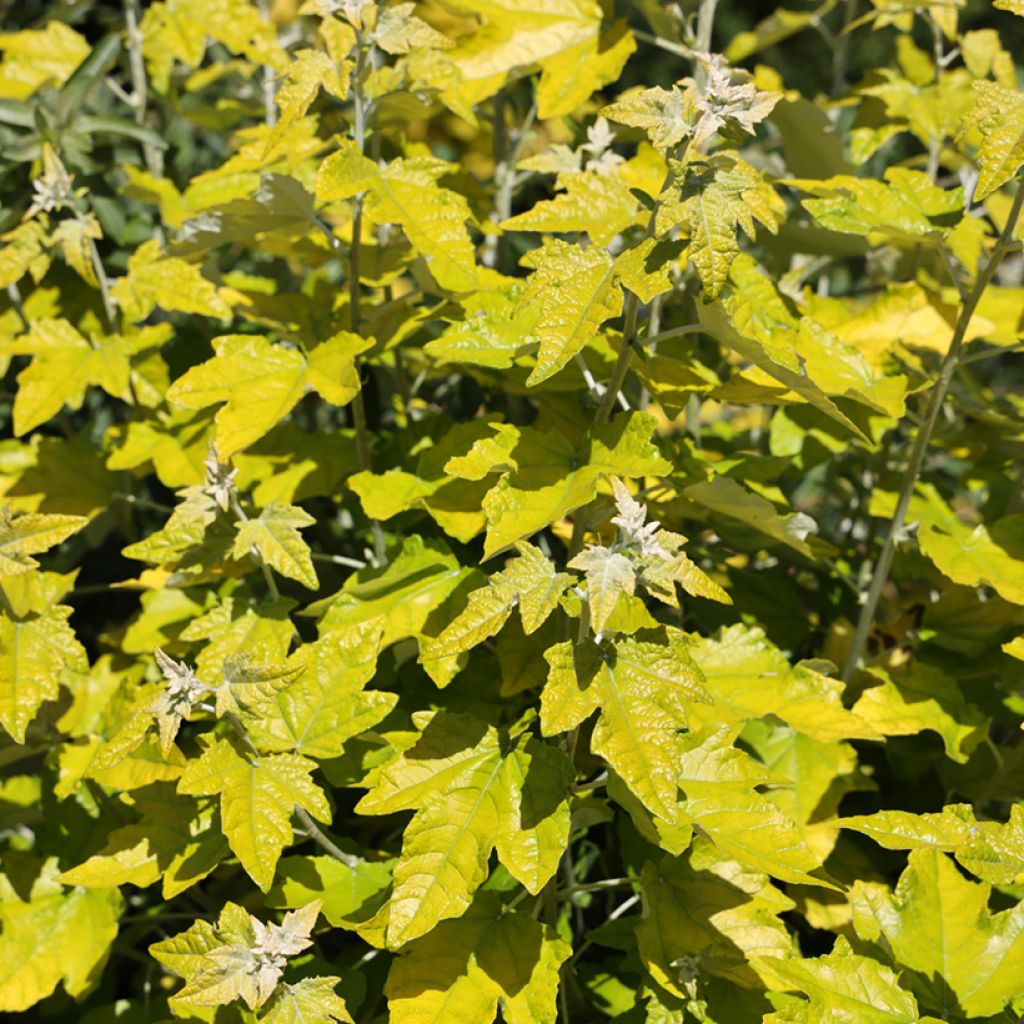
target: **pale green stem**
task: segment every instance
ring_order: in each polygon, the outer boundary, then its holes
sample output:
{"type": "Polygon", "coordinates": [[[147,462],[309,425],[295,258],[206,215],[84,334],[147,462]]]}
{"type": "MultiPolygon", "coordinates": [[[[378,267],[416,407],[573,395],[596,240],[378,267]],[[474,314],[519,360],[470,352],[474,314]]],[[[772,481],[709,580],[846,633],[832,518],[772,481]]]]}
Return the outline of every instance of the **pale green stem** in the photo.
{"type": "MultiPolygon", "coordinates": [[[[362,325],[360,272],[361,268],[361,243],[364,194],[360,193],[353,199],[352,232],[349,266],[349,298],[350,330],[355,334],[361,334],[362,325]]],[[[368,52],[365,40],[361,33],[356,46],[356,63],[352,73],[351,90],[353,101],[353,129],[354,139],[360,153],[365,153],[367,114],[367,105],[363,83],[363,78],[368,52]]],[[[357,462],[361,471],[372,472],[372,460],[362,384],[361,361],[357,359],[355,363],[361,386],[352,400],[353,425],[355,430],[357,462]]],[[[372,517],[370,523],[376,561],[380,566],[386,562],[386,538],[380,522],[372,517]]]]}
{"type": "Polygon", "coordinates": [[[1012,245],[1014,232],[1024,203],[1024,182],[1018,181],[1017,191],[1003,231],[979,275],[967,300],[962,306],[951,343],[941,365],[938,377],[933,387],[925,415],[914,441],[893,518],[860,613],[842,675],[843,681],[848,682],[861,664],[865,647],[892,564],[898,539],[902,535],[910,502],[914,492],[937,419],[959,362],[967,328],[978,304],[1008,248],[1012,245]]]}
{"type": "MultiPolygon", "coordinates": [[[[148,83],[142,49],[143,39],[140,27],[140,15],[139,0],[125,0],[125,18],[129,55],[129,64],[132,83],[132,94],[130,101],[136,124],[141,127],[145,126],[148,98],[148,83]]],[[[142,149],[147,168],[155,177],[161,177],[163,173],[163,160],[159,148],[144,142],[142,149]]]]}

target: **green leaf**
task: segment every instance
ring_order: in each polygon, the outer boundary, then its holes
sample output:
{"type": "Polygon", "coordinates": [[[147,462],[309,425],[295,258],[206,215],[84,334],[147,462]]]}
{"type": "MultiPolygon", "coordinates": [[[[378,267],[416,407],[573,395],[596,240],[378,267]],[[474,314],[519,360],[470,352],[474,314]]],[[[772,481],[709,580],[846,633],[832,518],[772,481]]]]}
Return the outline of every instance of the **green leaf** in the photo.
{"type": "Polygon", "coordinates": [[[75,409],[80,408],[90,387],[99,386],[111,396],[127,400],[131,370],[129,359],[133,347],[119,336],[105,337],[92,333],[89,341],[66,320],[44,317],[34,322],[31,330],[5,347],[7,354],[32,355],[32,362],[18,376],[18,390],[14,406],[14,430],[19,436],[50,420],[66,405],[75,409]]]}
{"type": "Polygon", "coordinates": [[[318,589],[319,583],[312,561],[311,550],[299,533],[298,528],[315,524],[315,519],[302,509],[291,505],[278,506],[273,504],[261,510],[258,517],[238,522],[235,543],[232,553],[235,558],[243,557],[250,549],[254,549],[265,563],[285,576],[297,580],[310,589],[318,589]]]}
{"type": "Polygon", "coordinates": [[[996,521],[991,526],[979,525],[973,528],[950,518],[940,523],[924,522],[918,535],[922,552],[930,558],[941,572],[956,583],[974,587],[984,584],[993,587],[1001,597],[1016,604],[1024,604],[1024,544],[1020,541],[1024,528],[1024,515],[1012,515],[996,521]]]}
{"type": "Polygon", "coordinates": [[[247,716],[248,733],[261,749],[272,751],[291,751],[302,756],[322,759],[340,756],[345,742],[379,723],[397,703],[397,694],[362,689],[375,673],[382,632],[382,623],[367,622],[355,628],[330,632],[314,643],[300,648],[289,660],[303,671],[284,688],[253,702],[247,716]]]}
{"type": "Polygon", "coordinates": [[[345,864],[332,857],[323,856],[305,857],[283,857],[279,862],[276,881],[266,898],[269,906],[296,908],[315,900],[322,901],[322,914],[332,925],[357,932],[367,941],[380,946],[384,945],[382,933],[379,938],[370,935],[371,919],[385,901],[391,890],[394,860],[376,861],[359,860],[353,865],[345,864]]]}
{"type": "Polygon", "coordinates": [[[105,846],[81,864],[62,873],[60,880],[69,885],[103,889],[129,884],[144,888],[162,879],[163,896],[169,900],[212,872],[228,854],[228,847],[220,831],[219,817],[213,805],[202,807],[193,800],[176,794],[168,783],[157,783],[134,793],[132,806],[143,814],[138,823],[117,828],[111,833],[105,846]]]}
{"type": "Polygon", "coordinates": [[[665,235],[674,227],[680,227],[689,240],[688,257],[697,270],[703,285],[704,302],[716,299],[729,278],[729,271],[740,252],[737,231],[740,227],[750,239],[755,235],[755,219],[775,233],[784,214],[784,203],[774,190],[754,168],[740,160],[729,161],[719,156],[712,163],[687,163],[682,183],[669,188],[656,217],[656,231],[659,236],[665,235]]]}
{"type": "Polygon", "coordinates": [[[846,709],[842,702],[843,684],[824,675],[811,664],[790,665],[787,659],[765,636],[763,630],[737,625],[723,630],[717,638],[703,638],[691,644],[687,651],[703,673],[705,686],[714,701],[708,705],[696,704],[688,709],[694,728],[715,723],[739,723],[772,715],[808,736],[826,742],[849,739],[879,739],[880,733],[859,715],[846,709]]]}
{"type": "Polygon", "coordinates": [[[79,531],[86,525],[87,519],[81,516],[30,514],[12,516],[8,506],[1,506],[0,511],[0,576],[10,576],[29,572],[38,567],[38,562],[30,556],[45,552],[79,531]]]}
{"type": "Polygon", "coordinates": [[[295,349],[274,345],[259,335],[228,335],[213,339],[214,357],[190,370],[176,380],[168,392],[168,400],[190,409],[201,409],[216,403],[226,403],[216,414],[216,439],[221,458],[227,458],[263,437],[312,389],[334,405],[345,405],[359,392],[359,381],[354,361],[358,354],[374,343],[347,332],[341,332],[312,349],[307,357],[295,349]]]}
{"type": "Polygon", "coordinates": [[[341,978],[329,977],[307,977],[294,984],[280,984],[275,990],[260,1019],[261,1024],[333,1024],[343,1022],[353,1022],[344,1002],[335,992],[335,987],[340,983],[341,978]]]}
{"type": "Polygon", "coordinates": [[[992,81],[974,81],[973,85],[975,92],[975,103],[965,124],[965,129],[976,129],[983,138],[976,157],[979,167],[979,175],[974,198],[980,201],[1013,178],[1024,163],[1024,103],[1020,91],[992,81]]]}
{"type": "Polygon", "coordinates": [[[615,80],[635,47],[632,35],[622,23],[606,26],[601,6],[584,0],[568,0],[553,7],[535,5],[531,0],[470,0],[463,9],[476,16],[475,30],[459,38],[456,47],[426,63],[422,71],[428,83],[437,85],[442,102],[468,120],[475,121],[472,107],[497,93],[510,75],[516,74],[523,64],[540,64],[541,76],[537,91],[539,119],[544,120],[570,114],[604,85],[615,80]]]}
{"type": "Polygon", "coordinates": [[[596,643],[592,640],[557,644],[544,653],[551,670],[541,698],[541,719],[544,736],[552,736],[577,727],[599,707],[601,711],[591,742],[593,751],[604,758],[650,811],[671,823],[678,819],[678,734],[687,727],[686,702],[708,700],[701,673],[680,644],[652,644],[625,637],[596,643]]]}
{"type": "Polygon", "coordinates": [[[636,933],[639,954],[647,970],[660,986],[680,998],[688,996],[682,978],[687,970],[682,964],[693,961],[699,972],[728,980],[745,988],[759,988],[764,973],[758,965],[761,958],[784,959],[791,954],[790,936],[778,915],[791,909],[793,902],[771,884],[766,876],[743,870],[736,862],[720,858],[706,842],[697,844],[687,857],[664,857],[656,864],[647,862],[641,878],[645,911],[636,933]]]}
{"type": "Polygon", "coordinates": [[[677,769],[677,784],[687,796],[679,808],[678,820],[698,826],[725,855],[754,870],[791,883],[837,888],[820,870],[822,860],[809,844],[795,821],[754,788],[775,781],[775,777],[763,766],[733,744],[736,733],[734,728],[720,726],[686,734],[679,740],[680,757],[677,769]]]}
{"type": "Polygon", "coordinates": [[[557,1016],[556,997],[559,984],[559,967],[570,957],[571,947],[549,926],[540,924],[529,915],[516,911],[505,912],[494,894],[480,894],[460,920],[442,923],[429,935],[415,941],[393,962],[385,988],[391,1021],[395,1024],[411,1024],[428,1020],[436,1024],[458,1024],[467,1020],[493,1021],[500,1005],[502,1018],[510,1024],[554,1024],[557,1016]]]}
{"type": "Polygon", "coordinates": [[[514,743],[469,716],[440,712],[424,721],[419,736],[397,758],[371,773],[363,783],[370,789],[356,807],[361,814],[384,814],[413,809],[418,811],[405,831],[401,855],[394,871],[395,887],[390,900],[387,945],[394,949],[432,930],[439,921],[462,914],[487,876],[489,855],[496,846],[500,860],[529,891],[537,894],[554,872],[568,839],[569,815],[566,798],[573,771],[563,754],[523,733],[514,743]]]}
{"type": "Polygon", "coordinates": [[[24,598],[28,607],[23,611],[16,607],[13,616],[8,613],[0,614],[0,723],[16,743],[24,743],[27,728],[44,702],[57,698],[64,670],[87,671],[87,661],[85,652],[68,622],[72,609],[55,601],[61,596],[48,593],[47,579],[36,573],[26,573],[3,580],[2,592],[10,604],[20,603],[19,597],[24,598]]]}
{"type": "Polygon", "coordinates": [[[930,236],[933,242],[941,239],[943,222],[962,212],[964,199],[962,187],[946,190],[935,185],[927,174],[901,167],[891,167],[884,172],[884,181],[840,175],[825,180],[789,179],[784,183],[821,198],[802,200],[804,206],[820,226],[837,232],[869,236],[869,241],[877,238],[904,244],[919,244],[930,236]]]}
{"type": "Polygon", "coordinates": [[[248,874],[265,893],[270,887],[281,852],[292,839],[291,818],[296,804],[321,821],[329,824],[331,813],[324,793],[310,778],[316,763],[295,754],[284,753],[244,757],[226,739],[217,739],[208,745],[200,757],[190,761],[178,784],[178,792],[185,795],[220,795],[222,828],[231,848],[248,874]]]}
{"type": "Polygon", "coordinates": [[[1024,974],[1024,902],[994,914],[988,908],[990,886],[967,881],[944,853],[921,848],[910,853],[908,865],[892,894],[879,883],[856,882],[851,895],[857,934],[873,942],[883,938],[897,963],[908,969],[903,983],[912,989],[923,1006],[943,1015],[954,1009],[967,1017],[983,1017],[1002,1013],[1021,993],[1021,978],[1024,974]]]}
{"type": "MultiPolygon", "coordinates": [[[[587,232],[595,246],[605,246],[616,236],[638,221],[639,205],[624,182],[616,176],[585,171],[560,174],[556,182],[557,193],[554,199],[538,201],[531,209],[501,222],[498,226],[505,231],[548,232],[552,233],[587,232]]],[[[565,268],[556,272],[549,260],[544,269],[545,274],[566,273],[565,268]]]]}
{"type": "Polygon", "coordinates": [[[437,185],[437,180],[452,170],[451,165],[429,156],[393,160],[373,182],[368,211],[375,220],[399,224],[413,246],[424,259],[432,276],[442,288],[456,292],[466,292],[476,287],[478,278],[473,246],[464,225],[473,216],[463,195],[437,185]]]}
{"type": "Polygon", "coordinates": [[[888,674],[879,669],[872,669],[871,674],[882,680],[882,684],[865,689],[851,711],[883,735],[914,735],[926,729],[936,732],[941,737],[948,757],[962,764],[985,738],[988,730],[988,719],[979,709],[966,701],[958,685],[940,671],[922,663],[916,663],[909,672],[888,674]]]}
{"type": "Polygon", "coordinates": [[[563,369],[596,335],[601,323],[622,313],[623,299],[621,287],[616,283],[613,260],[597,246],[582,249],[561,240],[548,240],[525,256],[520,263],[532,270],[514,313],[529,317],[539,342],[536,364],[527,381],[528,385],[537,385],[563,369]]]}
{"type": "Polygon", "coordinates": [[[128,260],[128,275],[115,281],[111,288],[111,294],[129,321],[136,322],[142,321],[157,307],[164,310],[198,314],[223,320],[230,318],[231,310],[213,283],[202,277],[199,269],[179,258],[162,256],[159,241],[151,240],[142,244],[128,260]]]}
{"type": "Polygon", "coordinates": [[[769,980],[770,987],[777,991],[800,991],[809,996],[812,1020],[826,1022],[856,1021],[865,1024],[917,1024],[920,1020],[918,1007],[913,995],[900,985],[897,975],[889,968],[867,957],[853,953],[846,938],[840,937],[833,952],[816,958],[793,957],[789,959],[756,957],[755,962],[769,980]]]}
{"type": "Polygon", "coordinates": [[[15,1013],[25,1011],[50,995],[62,980],[69,996],[81,997],[93,986],[104,965],[117,932],[124,900],[116,889],[74,889],[65,893],[61,886],[41,881],[28,899],[6,898],[0,903],[0,1010],[15,1013]]]}
{"type": "MultiPolygon", "coordinates": [[[[649,439],[654,427],[654,419],[647,414],[632,413],[617,416],[609,423],[593,428],[577,449],[557,433],[529,427],[508,431],[512,446],[503,456],[505,466],[513,466],[487,494],[483,503],[488,523],[484,557],[495,555],[515,542],[538,532],[593,499],[597,493],[597,483],[602,476],[628,477],[666,474],[670,466],[649,439]]],[[[457,475],[467,471],[450,462],[446,468],[457,475]]]]}

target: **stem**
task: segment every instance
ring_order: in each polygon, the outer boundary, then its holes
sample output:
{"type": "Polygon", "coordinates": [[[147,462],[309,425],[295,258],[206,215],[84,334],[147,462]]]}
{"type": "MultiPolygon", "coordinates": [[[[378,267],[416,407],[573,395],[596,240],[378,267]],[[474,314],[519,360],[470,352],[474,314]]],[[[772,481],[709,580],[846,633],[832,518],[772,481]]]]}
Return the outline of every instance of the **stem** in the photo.
{"type": "MultiPolygon", "coordinates": [[[[497,224],[511,216],[513,194],[517,180],[515,168],[537,113],[537,101],[535,97],[522,124],[511,136],[506,130],[504,114],[507,101],[502,91],[494,99],[494,134],[493,138],[495,166],[494,180],[497,185],[494,204],[490,219],[492,223],[497,224]]],[[[505,253],[502,237],[497,234],[489,234],[485,242],[481,261],[487,266],[502,269],[505,253]]]]}
{"type": "MultiPolygon", "coordinates": [[[[698,15],[696,41],[696,49],[702,53],[709,53],[711,48],[713,23],[718,0],[701,0],[698,15]]],[[[703,90],[707,76],[703,64],[698,64],[695,70],[695,79],[699,89],[703,90]]]]}
{"type": "Polygon", "coordinates": [[[697,333],[701,333],[705,329],[702,324],[696,323],[674,328],[648,336],[642,340],[641,344],[646,347],[655,345],[661,342],[675,338],[697,333]]]}
{"type": "MultiPolygon", "coordinates": [[[[139,0],[126,0],[125,9],[126,31],[129,48],[129,63],[132,85],[132,95],[129,102],[133,110],[134,120],[139,127],[144,127],[147,113],[148,91],[148,83],[142,49],[142,36],[139,26],[140,17],[139,0]]],[[[160,150],[148,143],[143,143],[143,155],[148,170],[156,177],[161,177],[163,173],[163,163],[160,150]]]]}
{"type": "Polygon", "coordinates": [[[110,331],[116,331],[116,309],[110,291],[109,281],[106,275],[100,255],[94,239],[86,235],[89,244],[90,256],[101,294],[105,316],[110,331]]]}
{"type": "MultiPolygon", "coordinates": [[[[606,923],[616,920],[625,914],[627,911],[640,902],[641,898],[639,894],[635,894],[626,900],[609,915],[606,923]]],[[[577,962],[588,948],[593,944],[591,939],[587,939],[574,954],[568,962],[566,966],[571,966],[577,962]]]]}
{"type": "MultiPolygon", "coordinates": [[[[262,89],[264,104],[266,124],[272,128],[277,124],[278,113],[276,103],[276,75],[274,69],[268,65],[264,65],[262,72],[262,89]]],[[[265,20],[270,21],[270,6],[267,0],[258,0],[258,5],[261,15],[265,20]]]]}
{"type": "MultiPolygon", "coordinates": [[[[636,331],[639,308],[639,299],[634,292],[628,292],[624,310],[624,323],[620,351],[607,389],[595,417],[595,426],[600,426],[608,421],[620,390],[628,373],[636,331]]],[[[656,201],[649,218],[644,239],[654,236],[658,206],[656,201]]],[[[671,185],[674,173],[669,169],[659,194],[671,185]]],[[[687,143],[684,141],[681,145],[677,157],[682,160],[687,143]]],[[[712,10],[717,0],[703,0],[705,5],[710,4],[712,10]]]]}
{"type": "Polygon", "coordinates": [[[21,295],[17,285],[14,281],[7,285],[7,293],[10,301],[21,322],[24,331],[30,331],[31,325],[25,314],[21,295]]]}
{"type": "Polygon", "coordinates": [[[688,60],[692,60],[694,51],[680,44],[665,40],[654,34],[638,29],[633,29],[633,34],[635,38],[673,54],[688,60]]]}
{"type": "MultiPolygon", "coordinates": [[[[350,331],[360,336],[362,327],[360,274],[362,221],[364,194],[360,193],[353,200],[352,235],[349,269],[349,281],[350,331]]],[[[360,32],[356,48],[356,63],[352,73],[351,86],[353,101],[353,129],[354,139],[361,154],[365,153],[367,112],[367,107],[363,84],[363,77],[368,53],[364,35],[360,32]]],[[[356,367],[361,386],[352,400],[353,425],[355,429],[357,462],[361,471],[372,471],[372,459],[362,384],[362,360],[356,359],[356,367]]],[[[370,523],[376,561],[380,566],[386,563],[386,538],[379,520],[371,519],[370,523]]]]}
{"type": "Polygon", "coordinates": [[[913,495],[936,422],[958,364],[967,327],[982,296],[1012,241],[1024,201],[1024,182],[1020,182],[1004,228],[960,313],[949,349],[944,358],[922,423],[915,438],[893,519],[863,604],[842,674],[843,681],[848,682],[861,663],[868,636],[873,623],[882,592],[888,580],[898,537],[902,534],[910,501],[913,495]]]}
{"type": "Polygon", "coordinates": [[[308,812],[299,805],[295,805],[294,812],[309,837],[329,855],[340,862],[351,868],[357,867],[361,861],[358,857],[346,853],[337,846],[327,834],[323,832],[308,812]]]}
{"type": "Polygon", "coordinates": [[[848,30],[853,21],[856,12],[857,0],[845,0],[842,26],[838,34],[836,45],[833,51],[833,75],[831,92],[834,97],[844,90],[847,84],[847,73],[849,61],[850,43],[851,37],[848,30]]]}
{"type": "Polygon", "coordinates": [[[312,552],[311,556],[314,561],[336,564],[357,569],[361,569],[366,568],[367,563],[361,560],[338,555],[324,553],[312,552]]]}
{"type": "Polygon", "coordinates": [[[635,885],[640,883],[638,878],[619,877],[590,883],[575,884],[556,891],[556,897],[563,898],[576,893],[584,893],[635,885]]]}
{"type": "Polygon", "coordinates": [[[1024,352],[1024,342],[1008,346],[991,346],[965,356],[960,360],[960,364],[964,365],[989,359],[1000,355],[1024,352]]]}

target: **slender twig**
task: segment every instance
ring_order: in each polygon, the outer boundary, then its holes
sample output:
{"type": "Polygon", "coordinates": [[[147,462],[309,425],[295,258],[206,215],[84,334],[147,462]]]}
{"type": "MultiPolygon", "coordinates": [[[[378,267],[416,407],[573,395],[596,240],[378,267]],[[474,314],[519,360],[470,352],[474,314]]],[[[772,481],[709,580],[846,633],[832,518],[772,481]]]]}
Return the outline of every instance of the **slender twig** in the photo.
{"type": "MultiPolygon", "coordinates": [[[[278,114],[276,102],[276,72],[270,65],[264,65],[262,71],[262,90],[266,124],[270,127],[276,126],[278,114]]],[[[270,5],[268,0],[257,0],[258,7],[263,18],[270,22],[270,5]]]]}
{"type": "Polygon", "coordinates": [[[943,360],[938,377],[933,387],[924,419],[916,435],[889,531],[875,567],[872,581],[863,603],[842,675],[844,682],[848,682],[861,663],[869,632],[873,624],[883,590],[888,580],[897,542],[902,535],[910,502],[914,492],[933,430],[959,362],[966,332],[974,312],[1013,238],[1024,201],[1024,181],[1018,181],[1017,191],[1004,228],[961,310],[950,346],[943,360]]]}
{"type": "Polygon", "coordinates": [[[986,347],[961,358],[960,364],[963,365],[985,360],[1002,355],[1015,353],[1024,352],[1024,343],[1018,343],[1010,346],[998,346],[986,347]]]}
{"type": "Polygon", "coordinates": [[[368,563],[362,560],[351,558],[344,556],[326,553],[312,552],[311,556],[314,561],[336,564],[357,569],[365,569],[368,563]]]}
{"type": "Polygon", "coordinates": [[[305,830],[308,836],[312,840],[333,858],[351,868],[357,867],[360,863],[360,858],[346,853],[331,840],[329,836],[321,830],[309,813],[299,805],[295,805],[294,812],[305,830]]]}
{"type": "MultiPolygon", "coordinates": [[[[132,94],[128,101],[132,108],[135,122],[140,127],[145,127],[148,99],[148,83],[142,47],[143,39],[140,27],[140,17],[139,0],[126,0],[125,9],[125,19],[132,87],[132,94]]],[[[150,143],[143,143],[143,155],[148,170],[156,177],[162,177],[163,165],[161,151],[150,143]]]]}
{"type": "MultiPolygon", "coordinates": [[[[617,907],[609,916],[605,923],[609,923],[620,918],[634,906],[640,902],[641,898],[639,894],[634,894],[617,907]]],[[[568,962],[567,966],[572,966],[581,958],[584,953],[593,943],[593,939],[586,939],[568,962]]]]}
{"type": "MultiPolygon", "coordinates": [[[[517,183],[516,166],[537,114],[537,101],[535,97],[522,123],[514,133],[508,133],[505,123],[505,112],[507,101],[503,92],[499,92],[494,101],[494,152],[495,166],[494,179],[497,186],[493,209],[489,219],[495,226],[511,215],[513,194],[517,183]]],[[[502,270],[505,248],[502,243],[502,236],[495,231],[486,237],[482,259],[484,265],[502,270]]]]}
{"type": "MultiPolygon", "coordinates": [[[[354,334],[361,334],[362,326],[360,273],[364,193],[360,193],[353,199],[352,226],[352,238],[349,257],[349,307],[350,329],[354,334]]],[[[360,153],[364,153],[366,147],[367,105],[363,81],[369,49],[361,32],[356,47],[356,59],[351,78],[351,93],[353,101],[353,136],[360,153]]],[[[352,401],[352,415],[356,438],[357,461],[361,471],[372,471],[372,459],[362,383],[362,360],[356,359],[356,367],[361,384],[352,401]]],[[[372,517],[370,523],[376,561],[380,566],[386,562],[386,538],[380,522],[372,517]]]]}
{"type": "Polygon", "coordinates": [[[834,97],[844,90],[847,84],[847,73],[849,62],[851,35],[849,30],[856,12],[857,0],[845,0],[843,8],[843,18],[842,25],[836,39],[836,45],[833,51],[833,74],[831,86],[831,93],[834,97]]]}
{"type": "Polygon", "coordinates": [[[687,60],[692,60],[695,52],[684,45],[665,40],[655,34],[634,28],[633,33],[635,38],[687,60]]]}
{"type": "Polygon", "coordinates": [[[14,281],[7,285],[7,293],[10,301],[21,322],[24,331],[30,331],[31,325],[24,311],[23,303],[21,295],[17,285],[14,281]]]}
{"type": "Polygon", "coordinates": [[[681,326],[649,335],[641,340],[640,344],[646,347],[654,346],[664,341],[675,338],[703,332],[705,329],[702,324],[696,323],[681,326]]]}
{"type": "Polygon", "coordinates": [[[94,271],[101,294],[104,312],[108,327],[112,331],[116,331],[117,321],[116,308],[110,291],[110,287],[98,248],[93,238],[87,235],[83,235],[88,241],[90,256],[94,271]]]}
{"type": "Polygon", "coordinates": [[[602,880],[591,883],[574,884],[562,889],[556,890],[556,898],[563,899],[574,894],[592,892],[635,885],[640,883],[638,878],[622,877],[602,880]]]}
{"type": "Polygon", "coordinates": [[[1018,733],[1006,757],[998,757],[997,747],[992,749],[997,753],[997,769],[988,778],[973,802],[973,809],[980,812],[997,792],[1009,773],[1017,767],[1024,755],[1024,734],[1018,733]]]}

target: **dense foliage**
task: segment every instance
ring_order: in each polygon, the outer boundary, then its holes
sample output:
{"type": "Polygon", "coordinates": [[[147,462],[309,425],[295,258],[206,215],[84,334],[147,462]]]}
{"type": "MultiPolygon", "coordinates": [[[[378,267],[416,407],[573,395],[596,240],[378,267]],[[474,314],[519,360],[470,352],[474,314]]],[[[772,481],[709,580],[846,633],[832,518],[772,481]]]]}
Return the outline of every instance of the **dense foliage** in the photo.
{"type": "Polygon", "coordinates": [[[617,1020],[639,1024],[900,1024],[1024,1019],[1024,349],[1022,0],[798,0],[757,20],[744,3],[583,0],[177,0],[0,4],[0,370],[0,726],[0,1010],[56,1022],[544,1024],[617,1020]]]}

